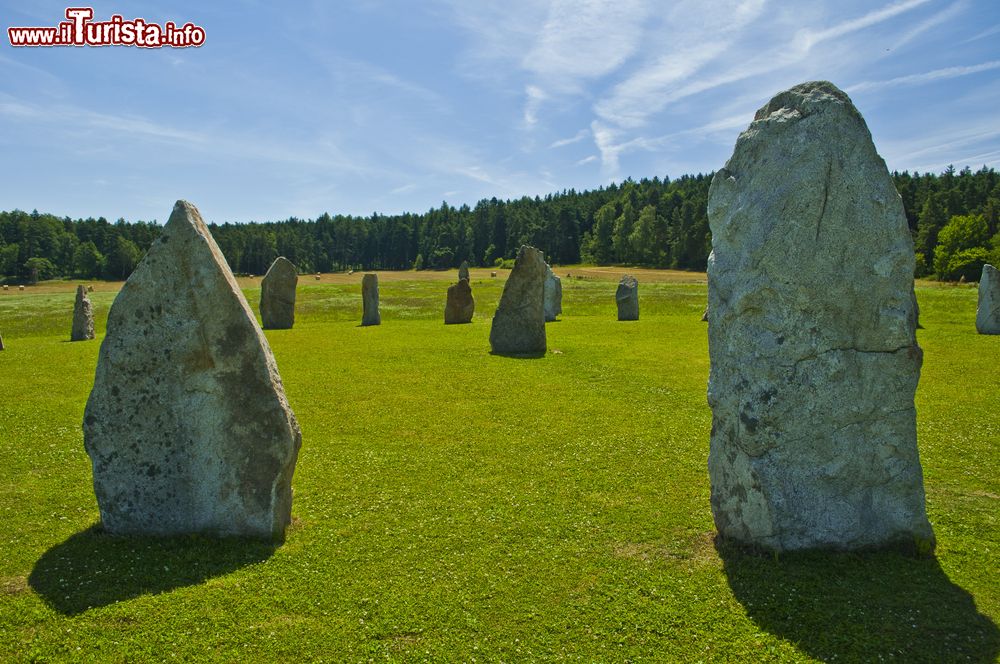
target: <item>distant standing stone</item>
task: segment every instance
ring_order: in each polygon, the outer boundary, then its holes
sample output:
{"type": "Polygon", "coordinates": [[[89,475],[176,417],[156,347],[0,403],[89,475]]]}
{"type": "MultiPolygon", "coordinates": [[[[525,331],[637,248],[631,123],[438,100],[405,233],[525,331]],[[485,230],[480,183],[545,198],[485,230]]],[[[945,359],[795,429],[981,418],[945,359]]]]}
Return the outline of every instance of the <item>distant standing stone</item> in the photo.
{"type": "Polygon", "coordinates": [[[469,280],[469,265],[467,261],[463,261],[460,266],[458,272],[458,278],[460,282],[463,279],[469,280]]]}
{"type": "Polygon", "coordinates": [[[84,446],[92,461],[94,487],[104,529],[111,534],[172,536],[187,533],[281,539],[291,518],[291,481],[301,440],[300,430],[288,404],[271,350],[222,254],[193,204],[178,200],[162,232],[122,288],[112,305],[83,424],[84,446]]]}
{"type": "Polygon", "coordinates": [[[362,284],[363,311],[362,326],[380,325],[378,276],[370,273],[363,275],[362,284]]]}
{"type": "Polygon", "coordinates": [[[95,339],[93,308],[85,286],[79,285],[77,289],[73,317],[71,335],[71,341],[78,341],[95,339]]]}
{"type": "Polygon", "coordinates": [[[530,246],[521,246],[513,268],[504,286],[499,305],[493,318],[490,333],[490,342],[493,353],[514,355],[521,354],[544,353],[546,349],[544,306],[544,283],[546,267],[542,252],[530,246]]]}
{"type": "Polygon", "coordinates": [[[985,264],[983,269],[978,291],[978,306],[976,320],[976,329],[981,334],[1000,334],[1000,272],[993,265],[985,264]]]}
{"type": "Polygon", "coordinates": [[[447,289],[447,298],[445,310],[445,324],[457,324],[470,323],[473,317],[475,309],[475,304],[468,278],[462,278],[458,283],[451,286],[447,289]]]}
{"type": "Polygon", "coordinates": [[[2,335],[0,335],[0,351],[6,350],[5,349],[3,342],[2,335]]]}
{"type": "Polygon", "coordinates": [[[624,275],[620,281],[616,293],[616,300],[618,311],[618,321],[631,321],[639,319],[638,283],[636,278],[629,275],[624,275]]]}
{"type": "Polygon", "coordinates": [[[709,309],[707,305],[706,306],[703,312],[701,319],[702,322],[708,322],[709,318],[709,309]]]}
{"type": "Polygon", "coordinates": [[[710,373],[708,399],[713,415],[708,466],[711,483],[711,506],[718,533],[724,538],[775,551],[817,548],[851,550],[899,544],[927,553],[934,549],[934,536],[928,520],[916,436],[914,398],[923,357],[916,340],[913,289],[914,249],[901,200],[863,119],[846,94],[828,82],[808,82],[778,94],[757,112],[749,128],[739,136],[731,159],[712,179],[707,208],[713,248],[708,264],[710,373]]]}
{"type": "Polygon", "coordinates": [[[562,296],[561,281],[551,270],[550,266],[546,265],[546,269],[544,285],[544,307],[545,321],[550,322],[556,320],[556,317],[562,312],[561,303],[562,296]]]}
{"type": "Polygon", "coordinates": [[[278,257],[272,264],[262,280],[261,285],[260,310],[263,329],[289,329],[293,327],[298,272],[294,264],[284,257],[278,257]]]}

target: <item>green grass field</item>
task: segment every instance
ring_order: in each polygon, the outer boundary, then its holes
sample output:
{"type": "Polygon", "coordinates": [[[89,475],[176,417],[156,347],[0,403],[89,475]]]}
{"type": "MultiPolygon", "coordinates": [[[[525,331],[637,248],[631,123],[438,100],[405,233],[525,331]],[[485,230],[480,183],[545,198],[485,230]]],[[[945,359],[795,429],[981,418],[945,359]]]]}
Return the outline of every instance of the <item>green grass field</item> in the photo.
{"type": "MultiPolygon", "coordinates": [[[[0,330],[8,350],[0,352],[0,517],[0,661],[589,661],[997,661],[1000,642],[1000,338],[976,335],[974,288],[922,286],[919,291],[925,361],[917,399],[919,440],[930,516],[939,542],[935,558],[914,559],[892,552],[759,557],[714,544],[706,463],[711,415],[705,399],[708,366],[704,283],[640,283],[641,321],[617,323],[611,281],[563,279],[565,314],[547,327],[549,353],[533,360],[490,355],[489,323],[502,287],[501,280],[474,279],[477,314],[472,325],[443,326],[445,280],[383,281],[381,327],[360,328],[360,285],[316,283],[301,279],[295,329],[267,333],[304,438],[294,481],[293,525],[283,546],[195,537],[169,540],[116,538],[101,534],[80,425],[113,292],[94,292],[99,340],[68,344],[73,294],[66,292],[0,293],[0,330]]],[[[260,291],[246,289],[254,307],[260,291]]]]}

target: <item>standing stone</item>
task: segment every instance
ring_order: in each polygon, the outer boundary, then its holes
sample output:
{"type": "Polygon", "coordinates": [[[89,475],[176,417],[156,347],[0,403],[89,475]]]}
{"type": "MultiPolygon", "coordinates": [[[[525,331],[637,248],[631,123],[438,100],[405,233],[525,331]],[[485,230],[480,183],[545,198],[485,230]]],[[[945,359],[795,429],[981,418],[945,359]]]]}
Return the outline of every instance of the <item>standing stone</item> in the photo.
{"type": "Polygon", "coordinates": [[[271,350],[222,254],[193,204],[179,200],[161,234],[121,289],[112,306],[83,425],[85,448],[92,461],[95,491],[105,531],[114,534],[178,535],[187,533],[281,539],[291,517],[291,480],[301,440],[300,430],[288,404],[271,350]]]}
{"type": "Polygon", "coordinates": [[[546,322],[555,321],[557,316],[562,312],[561,304],[562,292],[560,278],[556,276],[546,263],[545,269],[544,292],[544,313],[546,322]]]}
{"type": "Polygon", "coordinates": [[[0,335],[0,351],[6,350],[5,349],[3,342],[2,335],[0,335]]]}
{"type": "Polygon", "coordinates": [[[498,307],[492,321],[490,333],[490,343],[493,352],[499,354],[521,354],[544,353],[546,349],[545,321],[543,300],[546,268],[542,251],[526,245],[520,248],[513,268],[505,284],[498,307]]]}
{"type": "Polygon", "coordinates": [[[616,293],[616,300],[618,311],[618,321],[631,321],[640,319],[639,318],[638,283],[636,278],[629,275],[624,275],[619,284],[616,293]]]}
{"type": "Polygon", "coordinates": [[[976,329],[979,334],[1000,334],[1000,272],[993,265],[985,264],[983,269],[978,289],[978,304],[976,320],[976,329]]]}
{"type": "Polygon", "coordinates": [[[463,279],[468,280],[470,279],[469,272],[469,265],[467,261],[463,261],[460,266],[458,272],[458,280],[460,281],[463,279]]]}
{"type": "Polygon", "coordinates": [[[455,324],[470,323],[474,314],[475,305],[468,279],[461,279],[458,283],[449,287],[447,291],[447,298],[445,310],[445,324],[455,324]]]}
{"type": "Polygon", "coordinates": [[[864,121],[846,94],[827,82],[809,82],[780,93],[762,108],[737,142],[733,156],[713,178],[707,206],[714,250],[708,264],[710,373],[708,398],[713,414],[709,462],[712,514],[721,537],[772,550],[817,548],[854,549],[901,544],[929,553],[935,539],[928,521],[917,445],[914,400],[923,355],[914,332],[913,289],[914,251],[902,203],[864,121]]]}
{"type": "Polygon", "coordinates": [[[701,318],[701,322],[708,322],[709,318],[709,310],[707,305],[706,305],[701,318]]]}
{"type": "Polygon", "coordinates": [[[297,268],[286,257],[278,257],[272,264],[261,282],[260,310],[263,329],[292,329],[294,322],[294,314],[297,282],[298,278],[297,268]]]}
{"type": "Polygon", "coordinates": [[[378,278],[376,274],[364,274],[362,281],[363,317],[361,325],[365,326],[380,325],[379,299],[378,278]]]}
{"type": "Polygon", "coordinates": [[[71,341],[78,341],[94,339],[95,335],[93,312],[93,308],[85,286],[79,285],[77,289],[73,315],[71,334],[71,341]]]}

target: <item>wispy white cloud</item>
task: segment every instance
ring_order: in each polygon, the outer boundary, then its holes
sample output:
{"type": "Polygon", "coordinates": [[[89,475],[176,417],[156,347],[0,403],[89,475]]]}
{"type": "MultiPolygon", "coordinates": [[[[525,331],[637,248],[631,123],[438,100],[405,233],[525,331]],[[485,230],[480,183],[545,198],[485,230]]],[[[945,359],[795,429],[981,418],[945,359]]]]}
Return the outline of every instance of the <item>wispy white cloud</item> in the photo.
{"type": "Polygon", "coordinates": [[[848,87],[844,90],[849,93],[911,85],[919,85],[936,81],[964,76],[1000,68],[1000,59],[975,65],[950,67],[922,73],[903,76],[881,81],[866,81],[848,87]]]}
{"type": "Polygon", "coordinates": [[[807,52],[816,45],[822,42],[837,38],[872,26],[924,5],[932,0],[904,0],[870,12],[858,18],[840,22],[826,28],[818,29],[802,29],[795,36],[794,45],[802,52],[807,52]]]}
{"type": "Polygon", "coordinates": [[[557,140],[550,144],[548,148],[558,148],[573,144],[581,141],[588,137],[591,133],[586,129],[581,129],[578,133],[571,137],[564,139],[557,140]]]}
{"type": "Polygon", "coordinates": [[[390,195],[398,195],[408,193],[414,191],[418,188],[416,184],[412,183],[409,183],[390,190],[390,195]]]}
{"type": "Polygon", "coordinates": [[[893,51],[898,49],[911,42],[921,35],[934,28],[953,19],[961,14],[968,8],[968,4],[967,0],[959,0],[952,3],[947,7],[931,16],[908,30],[887,49],[893,51]]]}
{"type": "Polygon", "coordinates": [[[964,43],[967,43],[975,41],[998,34],[1000,34],[1000,24],[997,24],[967,39],[964,43]]]}
{"type": "Polygon", "coordinates": [[[528,85],[525,90],[526,98],[523,117],[525,124],[529,126],[533,125],[537,123],[537,114],[542,102],[549,97],[540,87],[533,85],[528,85]]]}
{"type": "Polygon", "coordinates": [[[575,162],[575,166],[581,166],[598,160],[598,157],[595,155],[591,155],[575,162]]]}
{"type": "Polygon", "coordinates": [[[572,86],[577,80],[598,77],[616,70],[637,51],[644,21],[652,9],[649,4],[640,0],[554,0],[550,5],[547,19],[541,29],[533,48],[524,57],[522,63],[523,68],[552,83],[572,86]]]}

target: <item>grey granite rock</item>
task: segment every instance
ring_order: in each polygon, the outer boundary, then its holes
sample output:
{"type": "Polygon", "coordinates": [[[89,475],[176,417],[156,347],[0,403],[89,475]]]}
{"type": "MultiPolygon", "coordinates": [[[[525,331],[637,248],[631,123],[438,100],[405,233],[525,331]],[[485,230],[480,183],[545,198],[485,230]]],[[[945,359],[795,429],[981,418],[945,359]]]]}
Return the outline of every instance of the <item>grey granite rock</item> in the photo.
{"type": "Polygon", "coordinates": [[[470,323],[473,317],[475,309],[475,304],[468,278],[462,278],[458,283],[451,286],[447,289],[447,297],[444,317],[446,324],[459,324],[470,323]]]}
{"type": "Polygon", "coordinates": [[[367,326],[380,325],[379,297],[378,278],[376,274],[363,274],[362,284],[363,316],[361,326],[367,326]]]}
{"type": "Polygon", "coordinates": [[[77,289],[73,315],[71,334],[71,341],[75,341],[90,340],[95,338],[95,333],[93,313],[93,308],[85,286],[79,285],[77,289]]]}
{"type": "Polygon", "coordinates": [[[278,257],[271,265],[261,282],[260,310],[263,329],[289,329],[293,327],[298,273],[294,264],[284,257],[278,257]]]}
{"type": "Polygon", "coordinates": [[[470,279],[469,270],[469,264],[467,261],[463,261],[460,266],[458,272],[458,280],[460,281],[463,279],[468,280],[470,279]]]}
{"type": "Polygon", "coordinates": [[[857,549],[899,544],[932,551],[935,539],[926,515],[922,473],[917,449],[914,398],[923,356],[914,332],[913,290],[914,252],[901,200],[864,122],[847,95],[828,82],[808,82],[777,95],[761,109],[737,141],[733,156],[713,178],[707,205],[714,249],[708,265],[710,378],[708,396],[713,415],[709,462],[712,512],[721,536],[771,550],[818,548],[857,549]]]}
{"type": "Polygon", "coordinates": [[[624,275],[620,281],[615,294],[619,321],[633,321],[639,319],[638,283],[636,278],[629,275],[624,275]]]}
{"type": "Polygon", "coordinates": [[[544,300],[544,313],[546,322],[555,321],[558,315],[562,313],[561,303],[562,295],[561,280],[553,272],[550,266],[546,265],[546,269],[543,294],[544,300]]]}
{"type": "Polygon", "coordinates": [[[546,265],[541,250],[528,246],[521,246],[513,268],[505,284],[498,307],[492,321],[490,333],[490,343],[493,353],[510,355],[544,353],[546,349],[545,321],[543,300],[546,265]]]}
{"type": "Polygon", "coordinates": [[[976,320],[976,329],[981,334],[1000,334],[1000,272],[993,265],[985,264],[983,269],[978,289],[978,304],[976,320]]]}
{"type": "Polygon", "coordinates": [[[122,288],[112,306],[83,423],[84,446],[92,462],[95,491],[104,529],[113,534],[175,535],[189,533],[281,539],[291,517],[291,480],[301,440],[300,430],[288,404],[271,350],[222,254],[194,206],[179,200],[162,232],[122,288]]]}

